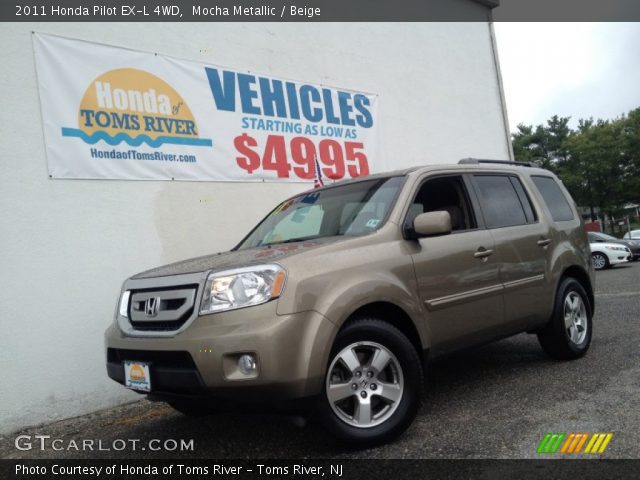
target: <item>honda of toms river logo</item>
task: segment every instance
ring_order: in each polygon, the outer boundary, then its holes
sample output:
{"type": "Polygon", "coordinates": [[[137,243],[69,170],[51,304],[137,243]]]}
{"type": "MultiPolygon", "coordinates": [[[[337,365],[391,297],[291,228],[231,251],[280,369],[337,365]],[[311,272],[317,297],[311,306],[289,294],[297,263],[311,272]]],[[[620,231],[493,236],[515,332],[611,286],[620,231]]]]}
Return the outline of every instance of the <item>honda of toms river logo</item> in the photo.
{"type": "Polygon", "coordinates": [[[590,454],[599,454],[604,453],[613,436],[613,433],[546,433],[542,439],[537,449],[537,454],[577,454],[581,453],[590,454]]]}
{"type": "Polygon", "coordinates": [[[146,376],[143,369],[140,365],[133,365],[131,368],[130,373],[130,377],[131,381],[136,382],[145,382],[146,380],[146,376]]]}
{"type": "Polygon", "coordinates": [[[95,79],[86,90],[80,104],[78,115],[78,128],[62,127],[62,135],[68,137],[76,137],[89,144],[95,144],[101,140],[112,146],[124,142],[133,147],[137,147],[144,143],[153,148],[166,144],[196,146],[212,146],[212,139],[199,138],[197,123],[189,107],[181,96],[171,86],[155,75],[142,70],[130,68],[122,68],[108,71],[95,79]]]}

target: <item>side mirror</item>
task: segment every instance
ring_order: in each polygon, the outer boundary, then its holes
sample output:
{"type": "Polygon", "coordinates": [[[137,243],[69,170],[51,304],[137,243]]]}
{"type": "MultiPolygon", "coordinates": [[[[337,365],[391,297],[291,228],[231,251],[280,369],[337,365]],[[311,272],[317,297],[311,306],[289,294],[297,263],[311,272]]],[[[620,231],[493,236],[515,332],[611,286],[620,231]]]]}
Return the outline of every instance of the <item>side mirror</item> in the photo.
{"type": "Polygon", "coordinates": [[[413,222],[413,227],[416,237],[421,237],[437,235],[448,234],[452,231],[450,212],[444,211],[435,211],[420,214],[416,216],[413,222]]]}

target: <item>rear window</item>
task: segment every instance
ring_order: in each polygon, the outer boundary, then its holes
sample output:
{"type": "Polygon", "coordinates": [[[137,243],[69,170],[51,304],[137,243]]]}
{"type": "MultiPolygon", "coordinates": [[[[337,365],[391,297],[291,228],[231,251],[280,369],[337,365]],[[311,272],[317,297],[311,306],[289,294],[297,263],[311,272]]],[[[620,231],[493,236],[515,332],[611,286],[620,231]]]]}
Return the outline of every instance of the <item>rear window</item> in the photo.
{"type": "Polygon", "coordinates": [[[552,177],[536,176],[531,177],[541,196],[547,205],[554,221],[569,221],[574,219],[573,212],[565,196],[556,181],[552,177]]]}
{"type": "Polygon", "coordinates": [[[535,219],[535,215],[517,178],[504,175],[476,175],[474,177],[487,228],[497,228],[532,223],[535,219]],[[525,195],[522,199],[519,194],[525,195]]]}

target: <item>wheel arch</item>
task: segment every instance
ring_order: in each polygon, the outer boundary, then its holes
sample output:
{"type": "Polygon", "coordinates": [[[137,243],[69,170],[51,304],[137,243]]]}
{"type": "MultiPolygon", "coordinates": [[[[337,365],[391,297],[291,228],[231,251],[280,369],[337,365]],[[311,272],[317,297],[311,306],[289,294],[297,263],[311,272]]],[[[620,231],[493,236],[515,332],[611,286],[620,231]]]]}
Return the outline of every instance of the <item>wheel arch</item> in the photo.
{"type": "Polygon", "coordinates": [[[582,268],[576,265],[572,265],[565,269],[560,277],[560,278],[556,287],[556,291],[563,279],[568,278],[573,278],[580,283],[587,293],[591,309],[591,313],[593,314],[595,310],[595,298],[593,286],[589,274],[582,268]]]}
{"type": "Polygon", "coordinates": [[[424,360],[426,348],[423,342],[420,334],[412,318],[404,309],[392,302],[388,301],[374,301],[360,306],[349,315],[343,323],[340,329],[341,330],[358,318],[367,317],[373,317],[383,321],[397,328],[406,336],[415,348],[419,356],[424,360]]]}

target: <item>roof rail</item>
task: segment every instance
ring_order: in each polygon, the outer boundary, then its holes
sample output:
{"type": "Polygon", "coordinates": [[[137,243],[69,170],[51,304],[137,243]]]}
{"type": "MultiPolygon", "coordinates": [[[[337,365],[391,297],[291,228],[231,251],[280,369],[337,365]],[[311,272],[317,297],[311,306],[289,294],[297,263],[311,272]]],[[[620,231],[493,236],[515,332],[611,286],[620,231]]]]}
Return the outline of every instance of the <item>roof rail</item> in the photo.
{"type": "Polygon", "coordinates": [[[500,164],[519,166],[534,167],[538,166],[531,162],[524,162],[504,160],[483,159],[471,158],[464,158],[459,161],[458,164],[479,164],[483,163],[500,164]]]}

